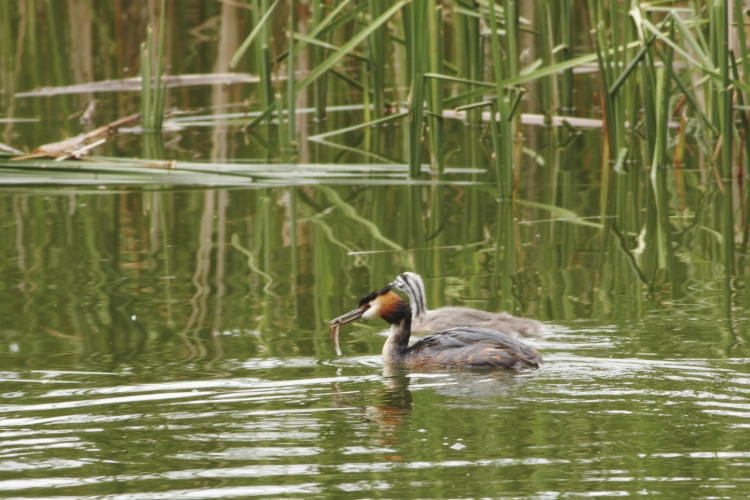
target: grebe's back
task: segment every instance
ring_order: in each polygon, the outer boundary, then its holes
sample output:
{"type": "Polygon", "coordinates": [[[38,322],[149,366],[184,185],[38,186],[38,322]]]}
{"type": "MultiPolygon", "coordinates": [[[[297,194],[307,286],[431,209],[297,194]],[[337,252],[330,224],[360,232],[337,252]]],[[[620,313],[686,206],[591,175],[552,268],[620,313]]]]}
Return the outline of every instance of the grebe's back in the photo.
{"type": "Polygon", "coordinates": [[[426,307],[425,293],[423,280],[418,274],[410,272],[404,272],[391,285],[407,294],[411,303],[413,313],[412,322],[412,330],[416,332],[435,332],[457,327],[470,326],[495,330],[503,333],[525,337],[542,338],[546,336],[546,331],[542,323],[532,319],[516,317],[504,312],[495,313],[464,307],[445,307],[430,311],[426,307]]]}

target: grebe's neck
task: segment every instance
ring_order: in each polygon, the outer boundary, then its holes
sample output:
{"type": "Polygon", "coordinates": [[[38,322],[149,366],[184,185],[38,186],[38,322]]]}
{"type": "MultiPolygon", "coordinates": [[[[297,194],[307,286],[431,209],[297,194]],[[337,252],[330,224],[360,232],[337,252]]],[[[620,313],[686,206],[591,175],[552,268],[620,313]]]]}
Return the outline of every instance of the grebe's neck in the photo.
{"type": "Polygon", "coordinates": [[[401,281],[402,289],[407,295],[410,301],[410,305],[412,309],[413,317],[419,317],[427,313],[425,290],[423,281],[420,276],[411,273],[407,276],[402,275],[401,281]]]}
{"type": "Polygon", "coordinates": [[[411,330],[411,317],[407,316],[398,323],[391,324],[390,332],[382,351],[384,361],[391,362],[402,361],[404,357],[405,353],[409,346],[409,341],[411,330]]]}

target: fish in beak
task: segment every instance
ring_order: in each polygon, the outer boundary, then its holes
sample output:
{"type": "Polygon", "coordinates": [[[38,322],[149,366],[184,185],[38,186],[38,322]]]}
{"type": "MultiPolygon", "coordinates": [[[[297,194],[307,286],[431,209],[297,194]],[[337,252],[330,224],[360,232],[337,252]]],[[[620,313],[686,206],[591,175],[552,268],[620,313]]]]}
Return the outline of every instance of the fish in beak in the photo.
{"type": "Polygon", "coordinates": [[[357,320],[366,312],[366,309],[362,309],[358,308],[335,319],[330,322],[331,328],[330,326],[331,335],[337,355],[342,355],[339,344],[338,337],[339,327],[357,320]]]}

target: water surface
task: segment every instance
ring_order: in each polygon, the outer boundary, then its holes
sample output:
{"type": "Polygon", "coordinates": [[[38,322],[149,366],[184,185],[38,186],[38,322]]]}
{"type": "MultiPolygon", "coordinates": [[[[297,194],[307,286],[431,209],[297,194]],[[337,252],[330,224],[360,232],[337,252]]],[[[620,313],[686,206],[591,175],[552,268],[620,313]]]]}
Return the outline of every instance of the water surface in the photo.
{"type": "MultiPolygon", "coordinates": [[[[649,290],[615,254],[597,252],[597,228],[550,220],[549,212],[529,206],[519,208],[527,224],[503,225],[507,208],[481,187],[400,186],[275,188],[222,190],[28,190],[0,195],[2,243],[0,418],[0,489],[2,496],[23,498],[92,497],[100,498],[351,497],[419,498],[617,496],[657,494],[675,497],[736,497],[748,494],[750,378],[743,340],[747,325],[742,279],[699,281],[702,262],[686,264],[679,294],[668,280],[649,290]],[[325,321],[353,308],[358,297],[408,269],[425,275],[430,305],[461,304],[491,310],[505,309],[545,321],[551,335],[534,343],[547,361],[542,369],[513,372],[481,370],[413,370],[383,366],[379,356],[386,324],[360,322],[341,329],[343,356],[336,358],[325,321]],[[443,228],[421,241],[408,229],[420,223],[443,228]],[[379,235],[341,208],[338,198],[379,228],[379,235]],[[440,197],[442,223],[432,220],[435,197],[440,197]],[[570,244],[570,253],[559,254],[561,244],[570,244]]],[[[688,249],[696,255],[707,250],[696,243],[688,249]]]]}

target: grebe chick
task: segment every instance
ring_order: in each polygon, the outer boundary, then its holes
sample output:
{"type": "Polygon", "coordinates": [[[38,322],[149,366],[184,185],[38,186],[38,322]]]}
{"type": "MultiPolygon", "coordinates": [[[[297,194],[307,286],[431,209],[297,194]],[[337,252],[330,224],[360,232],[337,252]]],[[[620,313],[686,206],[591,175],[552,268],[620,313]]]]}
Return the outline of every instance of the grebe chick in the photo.
{"type": "Polygon", "coordinates": [[[338,331],[340,326],[361,318],[366,319],[379,317],[391,324],[390,334],[383,348],[383,358],[386,363],[406,363],[416,366],[489,367],[518,369],[526,367],[538,368],[542,363],[542,358],[536,350],[506,334],[489,329],[463,326],[432,334],[409,346],[412,317],[409,304],[393,291],[389,285],[378,291],[374,291],[361,299],[356,309],[331,321],[331,333],[336,350],[340,353],[338,342],[338,331]]]}
{"type": "Polygon", "coordinates": [[[546,337],[546,331],[542,323],[532,319],[515,317],[505,312],[495,313],[464,307],[445,307],[435,310],[427,310],[426,305],[424,284],[422,279],[418,274],[410,272],[404,272],[391,285],[407,294],[413,307],[412,327],[415,332],[434,332],[450,328],[462,326],[481,327],[499,331],[503,333],[525,337],[542,338],[546,337]]]}

